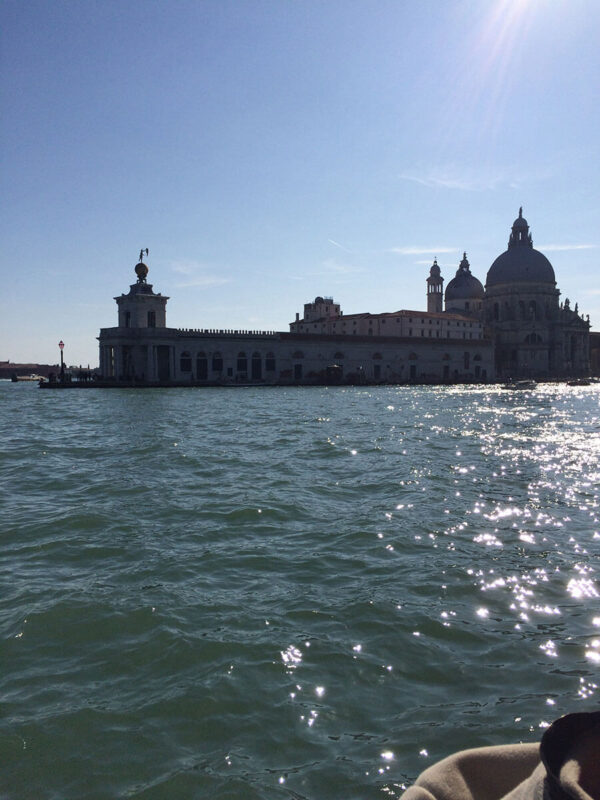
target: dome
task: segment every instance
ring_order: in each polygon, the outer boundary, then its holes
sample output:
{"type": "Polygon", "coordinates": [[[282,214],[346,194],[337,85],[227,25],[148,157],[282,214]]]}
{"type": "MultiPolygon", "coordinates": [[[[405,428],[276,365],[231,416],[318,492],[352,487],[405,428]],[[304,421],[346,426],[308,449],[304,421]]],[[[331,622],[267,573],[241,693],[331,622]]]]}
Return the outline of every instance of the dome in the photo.
{"type": "Polygon", "coordinates": [[[515,227],[518,229],[523,228],[527,230],[530,229],[526,219],[522,215],[522,207],[520,207],[519,212],[519,216],[514,222],[512,227],[514,231],[515,227]]]}
{"type": "Polygon", "coordinates": [[[430,277],[435,278],[439,278],[441,274],[440,268],[437,262],[437,259],[434,259],[434,261],[430,269],[430,277]]]}
{"type": "Polygon", "coordinates": [[[553,268],[548,259],[540,252],[533,248],[532,239],[527,221],[522,217],[522,209],[520,209],[519,216],[513,224],[507,250],[494,261],[487,274],[486,287],[504,283],[545,283],[555,285],[555,276],[553,268]]]}
{"type": "Polygon", "coordinates": [[[547,283],[555,284],[555,276],[553,268],[548,259],[540,252],[532,248],[518,247],[510,248],[496,258],[488,272],[486,282],[487,287],[497,284],[518,282],[547,283]]]}
{"type": "Polygon", "coordinates": [[[138,277],[138,282],[144,282],[146,278],[149,271],[147,265],[140,261],[134,268],[135,272],[138,277]]]}
{"type": "Polygon", "coordinates": [[[445,293],[445,301],[463,300],[478,299],[482,299],[484,295],[484,289],[480,281],[471,274],[469,264],[465,252],[455,277],[448,283],[445,293]]]}

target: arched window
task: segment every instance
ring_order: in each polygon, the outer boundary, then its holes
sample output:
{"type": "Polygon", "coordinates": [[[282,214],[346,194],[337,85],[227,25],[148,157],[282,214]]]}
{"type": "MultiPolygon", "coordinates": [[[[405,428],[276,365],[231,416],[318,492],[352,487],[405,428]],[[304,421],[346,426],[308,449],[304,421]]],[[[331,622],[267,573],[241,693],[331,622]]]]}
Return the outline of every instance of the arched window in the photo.
{"type": "Polygon", "coordinates": [[[237,371],[243,373],[247,373],[247,358],[245,352],[239,352],[237,359],[237,371]]]}
{"type": "Polygon", "coordinates": [[[191,372],[192,368],[192,363],[191,354],[187,351],[183,351],[180,356],[180,371],[187,373],[191,372]]]}
{"type": "Polygon", "coordinates": [[[215,352],[212,357],[212,371],[217,372],[222,372],[223,368],[223,360],[222,356],[220,352],[215,352]]]}
{"type": "Polygon", "coordinates": [[[535,319],[539,318],[538,317],[538,312],[537,305],[535,300],[530,300],[529,305],[529,314],[530,318],[535,319]]]}
{"type": "Polygon", "coordinates": [[[268,352],[265,358],[265,369],[267,372],[271,372],[275,371],[276,367],[276,363],[274,353],[268,352]]]}
{"type": "Polygon", "coordinates": [[[541,344],[543,341],[542,337],[539,334],[532,332],[525,337],[525,343],[530,344],[541,344]]]}
{"type": "Polygon", "coordinates": [[[205,380],[208,376],[208,360],[204,352],[200,352],[197,354],[196,365],[196,375],[198,380],[205,380]]]}

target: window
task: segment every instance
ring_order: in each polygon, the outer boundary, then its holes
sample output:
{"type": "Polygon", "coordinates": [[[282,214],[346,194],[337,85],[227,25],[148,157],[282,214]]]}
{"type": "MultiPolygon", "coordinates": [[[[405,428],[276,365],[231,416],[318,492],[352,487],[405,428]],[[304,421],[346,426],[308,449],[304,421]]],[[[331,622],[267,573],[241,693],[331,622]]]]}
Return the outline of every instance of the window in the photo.
{"type": "Polygon", "coordinates": [[[152,328],[156,327],[156,312],[154,311],[149,311],[147,315],[147,326],[152,328]]]}
{"type": "Polygon", "coordinates": [[[382,354],[378,352],[377,352],[373,354],[372,358],[375,360],[381,360],[382,358],[382,354]]]}
{"type": "Polygon", "coordinates": [[[532,333],[526,336],[525,339],[525,343],[532,344],[541,344],[543,340],[542,341],[542,337],[538,334],[534,332],[532,332],[532,333]]]}
{"type": "Polygon", "coordinates": [[[247,372],[247,358],[245,352],[239,352],[238,354],[236,367],[237,371],[243,373],[247,372]]]}
{"type": "Polygon", "coordinates": [[[130,326],[131,317],[131,313],[130,311],[126,311],[124,315],[124,327],[129,328],[130,326]]]}
{"type": "Polygon", "coordinates": [[[223,372],[223,360],[222,356],[219,352],[215,352],[212,357],[212,370],[215,372],[223,372]]]}
{"type": "Polygon", "coordinates": [[[262,361],[260,353],[256,352],[252,353],[251,366],[251,376],[253,380],[260,380],[262,377],[262,361]]]}
{"type": "Polygon", "coordinates": [[[200,352],[197,354],[196,365],[196,375],[198,380],[205,380],[208,376],[208,360],[204,352],[200,352]]]}
{"type": "Polygon", "coordinates": [[[192,363],[191,354],[187,351],[181,353],[180,360],[180,371],[187,373],[191,372],[192,368],[192,363]]]}
{"type": "Polygon", "coordinates": [[[274,353],[270,352],[266,354],[265,361],[265,369],[267,372],[271,372],[275,371],[276,367],[276,363],[274,353]]]}
{"type": "Polygon", "coordinates": [[[344,355],[342,352],[338,351],[333,355],[334,360],[337,360],[344,359],[344,355]]]}

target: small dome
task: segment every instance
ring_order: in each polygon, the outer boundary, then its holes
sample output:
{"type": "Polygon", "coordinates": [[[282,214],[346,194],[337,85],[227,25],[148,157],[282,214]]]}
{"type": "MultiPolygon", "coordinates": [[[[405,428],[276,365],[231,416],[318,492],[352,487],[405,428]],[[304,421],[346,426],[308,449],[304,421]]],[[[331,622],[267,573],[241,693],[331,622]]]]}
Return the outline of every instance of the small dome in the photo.
{"type": "Polygon", "coordinates": [[[430,277],[437,278],[439,278],[441,274],[439,264],[438,266],[437,259],[434,259],[434,261],[430,269],[430,277]]]}
{"type": "Polygon", "coordinates": [[[484,295],[484,288],[480,281],[471,274],[469,264],[465,252],[455,277],[448,283],[445,293],[445,302],[460,300],[482,299],[484,295]]]}
{"type": "Polygon", "coordinates": [[[529,226],[526,219],[522,215],[522,207],[520,207],[519,212],[519,216],[514,222],[512,228],[524,228],[528,230],[529,226]]]}

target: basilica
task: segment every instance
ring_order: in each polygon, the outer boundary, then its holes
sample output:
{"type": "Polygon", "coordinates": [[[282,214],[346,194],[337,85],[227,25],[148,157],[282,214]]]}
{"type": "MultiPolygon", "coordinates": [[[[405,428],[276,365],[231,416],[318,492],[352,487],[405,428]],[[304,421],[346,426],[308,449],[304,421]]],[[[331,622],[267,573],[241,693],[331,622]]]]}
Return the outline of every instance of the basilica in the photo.
{"type": "Polygon", "coordinates": [[[135,268],[137,279],[128,292],[115,298],[118,308],[118,326],[99,331],[101,380],[108,385],[182,385],[366,383],[456,383],[531,378],[547,380],[585,376],[589,371],[589,318],[585,320],[567,299],[561,303],[552,265],[542,253],[534,249],[531,235],[521,210],[512,227],[507,250],[497,257],[487,272],[485,287],[471,272],[466,253],[444,293],[440,267],[435,259],[426,280],[427,311],[403,310],[375,314],[367,312],[345,315],[332,297],[317,296],[291,324],[288,332],[211,329],[180,329],[166,327],[166,305],[169,298],[153,291],[142,252],[135,268]]]}

